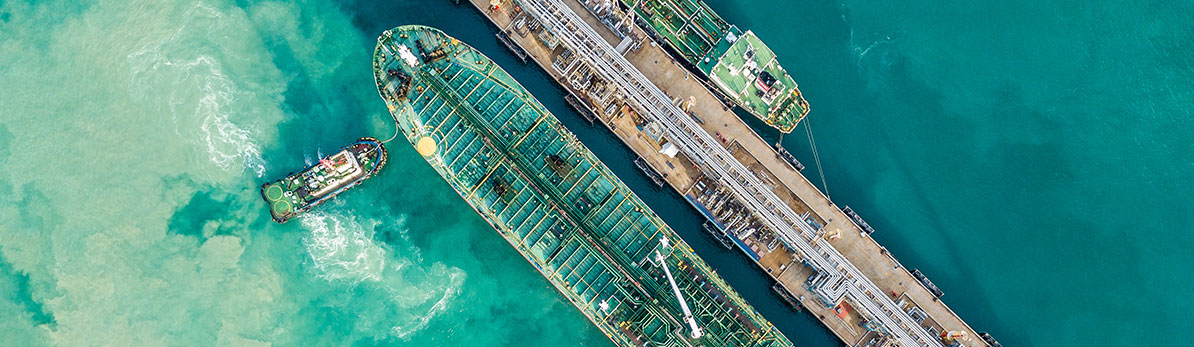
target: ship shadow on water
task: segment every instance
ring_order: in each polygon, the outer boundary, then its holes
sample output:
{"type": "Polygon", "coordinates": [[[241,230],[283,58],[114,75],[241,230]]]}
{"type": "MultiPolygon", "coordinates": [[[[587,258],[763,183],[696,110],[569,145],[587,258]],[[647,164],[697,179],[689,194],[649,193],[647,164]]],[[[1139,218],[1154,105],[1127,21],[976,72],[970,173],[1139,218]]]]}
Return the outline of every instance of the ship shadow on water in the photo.
{"type": "MultiPolygon", "coordinates": [[[[370,6],[374,10],[353,12],[353,23],[365,33],[378,33],[399,25],[418,24],[436,27],[470,45],[486,55],[505,70],[547,108],[568,129],[670,226],[714,269],[753,306],[787,336],[802,346],[842,346],[841,342],[811,315],[794,312],[771,291],[772,282],[742,253],[725,249],[701,229],[704,219],[670,188],[659,188],[634,166],[635,154],[601,124],[592,125],[565,102],[567,92],[532,61],[524,65],[496,39],[497,29],[469,4],[454,5],[451,0],[421,2],[419,7],[387,3],[370,6]],[[394,16],[401,11],[408,11],[400,16],[394,16]]],[[[779,139],[778,132],[743,111],[737,110],[768,142],[774,143],[779,139]]],[[[412,214],[408,223],[435,223],[421,220],[435,216],[412,214]]],[[[340,2],[344,8],[359,7],[359,1],[348,0],[340,2]]],[[[466,207],[445,207],[467,209],[467,204],[452,193],[453,202],[466,207]]],[[[423,182],[432,185],[444,184],[443,190],[451,192],[451,188],[441,182],[423,182]]],[[[384,174],[375,180],[386,180],[391,174],[384,174]]],[[[517,253],[511,249],[506,254],[517,258],[517,253]]],[[[393,152],[414,152],[396,148],[393,152]]],[[[426,236],[411,236],[417,240],[426,236]]]]}

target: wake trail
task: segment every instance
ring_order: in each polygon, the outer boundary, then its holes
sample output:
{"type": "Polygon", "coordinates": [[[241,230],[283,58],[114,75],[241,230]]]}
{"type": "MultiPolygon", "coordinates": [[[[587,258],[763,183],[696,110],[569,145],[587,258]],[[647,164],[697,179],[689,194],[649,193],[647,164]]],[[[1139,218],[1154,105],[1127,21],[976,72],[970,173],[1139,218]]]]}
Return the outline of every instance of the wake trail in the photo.
{"type": "Polygon", "coordinates": [[[316,276],[330,283],[352,288],[347,294],[355,296],[350,305],[364,305],[368,308],[350,310],[361,314],[361,320],[357,322],[359,330],[366,330],[373,325],[385,330],[387,335],[405,341],[421,331],[453,304],[461,291],[466,275],[462,270],[439,263],[423,264],[420,250],[409,243],[404,228],[398,241],[391,245],[374,240],[377,226],[384,224],[403,225],[402,218],[387,221],[373,220],[362,221],[352,216],[337,213],[313,212],[301,217],[302,226],[312,232],[304,241],[316,276]]]}

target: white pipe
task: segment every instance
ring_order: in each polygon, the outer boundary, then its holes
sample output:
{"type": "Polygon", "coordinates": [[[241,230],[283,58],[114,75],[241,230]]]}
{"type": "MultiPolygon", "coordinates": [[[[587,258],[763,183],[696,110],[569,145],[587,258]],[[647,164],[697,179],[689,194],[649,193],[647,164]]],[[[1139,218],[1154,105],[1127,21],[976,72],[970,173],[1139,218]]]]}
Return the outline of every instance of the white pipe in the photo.
{"type": "MultiPolygon", "coordinates": [[[[690,327],[691,331],[691,337],[694,339],[700,338],[703,334],[702,330],[697,324],[683,296],[670,272],[669,268],[666,263],[661,253],[656,248],[656,259],[664,270],[666,276],[673,291],[676,296],[684,315],[684,319],[690,327]]],[[[662,238],[661,243],[663,247],[668,247],[668,242],[667,238],[662,238]]]]}

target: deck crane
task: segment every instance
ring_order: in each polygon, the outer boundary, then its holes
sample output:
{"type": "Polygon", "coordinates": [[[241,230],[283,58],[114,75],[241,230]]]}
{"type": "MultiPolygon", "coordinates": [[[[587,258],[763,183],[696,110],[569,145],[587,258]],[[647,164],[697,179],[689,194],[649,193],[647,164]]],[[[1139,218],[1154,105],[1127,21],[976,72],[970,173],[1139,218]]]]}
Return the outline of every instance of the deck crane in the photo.
{"type": "MultiPolygon", "coordinates": [[[[683,312],[684,319],[690,327],[691,331],[690,335],[694,340],[703,336],[702,330],[698,325],[693,316],[681,292],[673,278],[662,254],[656,249],[655,253],[656,259],[662,267],[672,289],[677,298],[683,312]]],[[[665,237],[660,239],[662,247],[669,247],[669,240],[665,237]]]]}

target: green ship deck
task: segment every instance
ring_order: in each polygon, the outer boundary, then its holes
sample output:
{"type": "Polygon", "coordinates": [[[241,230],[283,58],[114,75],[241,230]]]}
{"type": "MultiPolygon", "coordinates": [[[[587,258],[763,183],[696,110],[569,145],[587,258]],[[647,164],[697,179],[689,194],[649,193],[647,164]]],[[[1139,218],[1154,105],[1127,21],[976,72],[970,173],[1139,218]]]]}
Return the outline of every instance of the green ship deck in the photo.
{"type": "Polygon", "coordinates": [[[635,10],[642,23],[691,65],[695,67],[719,89],[738,105],[767,124],[789,134],[809,112],[809,106],[799,90],[795,81],[779,63],[774,52],[751,31],[744,32],[723,20],[701,0],[621,0],[624,5],[635,10]],[[760,78],[764,71],[773,78],[760,78]]]}
{"type": "Polygon", "coordinates": [[[700,0],[621,0],[624,5],[635,10],[641,21],[648,24],[655,32],[672,46],[680,55],[693,64],[704,58],[717,47],[727,34],[738,30],[725,21],[700,0]]]}
{"type": "Polygon", "coordinates": [[[397,120],[402,133],[460,195],[617,346],[792,346],[791,342],[758,313],[699,257],[692,249],[518,83],[487,57],[436,29],[420,26],[403,26],[387,31],[380,38],[374,55],[374,70],[379,93],[397,120]],[[685,303],[691,310],[693,330],[685,313],[685,303]]]}
{"type": "Polygon", "coordinates": [[[264,184],[260,188],[262,197],[269,205],[272,218],[278,223],[282,223],[339,194],[353,187],[377,172],[385,165],[386,153],[383,145],[376,139],[367,137],[360,139],[297,173],[292,173],[279,180],[264,184]]]}
{"type": "Polygon", "coordinates": [[[768,124],[786,133],[790,133],[809,111],[808,104],[802,96],[794,79],[780,66],[775,53],[767,46],[750,30],[740,35],[718,58],[698,65],[721,90],[736,101],[742,107],[768,124]],[[772,85],[767,86],[761,76],[771,76],[772,85]]]}

